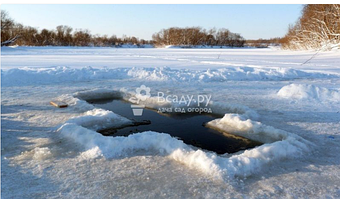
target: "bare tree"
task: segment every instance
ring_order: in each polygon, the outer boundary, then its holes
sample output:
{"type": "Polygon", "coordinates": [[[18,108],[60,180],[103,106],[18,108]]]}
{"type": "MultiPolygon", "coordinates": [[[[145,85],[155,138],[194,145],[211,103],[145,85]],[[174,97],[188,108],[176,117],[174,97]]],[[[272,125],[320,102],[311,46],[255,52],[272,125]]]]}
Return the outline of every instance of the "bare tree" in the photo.
{"type": "Polygon", "coordinates": [[[295,25],[290,25],[287,33],[285,37],[282,41],[283,48],[292,49],[325,49],[340,45],[340,4],[329,4],[325,5],[321,4],[313,4],[311,5],[305,5],[302,11],[302,15],[296,23],[295,25]]]}
{"type": "Polygon", "coordinates": [[[10,18],[7,12],[8,11],[1,10],[1,46],[8,45],[13,43],[21,36],[19,35],[13,35],[13,29],[15,24],[13,19],[10,18]]]}

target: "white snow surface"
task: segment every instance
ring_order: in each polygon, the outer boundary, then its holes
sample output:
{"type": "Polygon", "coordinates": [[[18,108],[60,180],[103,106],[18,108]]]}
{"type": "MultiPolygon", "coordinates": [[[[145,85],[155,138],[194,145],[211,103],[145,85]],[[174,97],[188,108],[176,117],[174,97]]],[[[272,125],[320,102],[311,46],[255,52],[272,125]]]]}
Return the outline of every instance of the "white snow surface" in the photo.
{"type": "Polygon", "coordinates": [[[323,52],[306,64],[300,65],[316,52],[310,51],[283,51],[275,49],[140,49],[61,47],[21,47],[11,48],[3,47],[1,51],[1,90],[2,186],[2,198],[198,198],[340,198],[340,156],[339,152],[340,106],[339,94],[340,88],[339,51],[323,52]],[[134,94],[136,88],[143,84],[151,88],[151,96],[144,103],[147,107],[178,106],[174,104],[162,104],[157,102],[156,93],[161,91],[169,95],[212,95],[211,108],[221,118],[210,121],[207,126],[262,142],[262,146],[232,154],[219,155],[187,145],[163,132],[141,132],[125,137],[106,137],[94,131],[100,129],[121,126],[132,122],[128,119],[106,110],[96,108],[84,100],[120,98],[126,99],[134,94]],[[70,106],[64,109],[58,109],[49,105],[49,101],[54,99],[66,102],[70,106]]]}

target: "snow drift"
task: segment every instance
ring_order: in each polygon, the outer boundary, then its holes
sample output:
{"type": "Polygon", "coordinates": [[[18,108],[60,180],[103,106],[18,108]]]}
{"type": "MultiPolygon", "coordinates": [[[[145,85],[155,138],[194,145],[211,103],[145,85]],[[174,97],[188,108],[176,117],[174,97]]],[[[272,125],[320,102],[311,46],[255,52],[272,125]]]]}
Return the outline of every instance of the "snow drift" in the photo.
{"type": "Polygon", "coordinates": [[[125,125],[129,125],[132,124],[132,121],[126,118],[109,111],[101,109],[94,109],[84,113],[84,115],[72,118],[67,122],[72,123],[94,130],[97,130],[109,128],[114,128],[121,127],[125,125]]]}
{"type": "Polygon", "coordinates": [[[299,70],[275,67],[271,68],[239,67],[229,67],[218,69],[197,70],[179,69],[172,69],[168,67],[142,68],[132,67],[134,68],[95,68],[89,67],[80,68],[60,67],[44,68],[28,68],[28,67],[5,70],[1,70],[2,82],[3,86],[35,84],[47,84],[63,82],[74,82],[94,80],[115,79],[140,79],[154,81],[180,81],[189,82],[193,81],[206,82],[217,82],[233,80],[236,81],[262,81],[285,80],[300,78],[328,78],[339,77],[336,75],[317,72],[306,72],[299,70]]]}
{"type": "Polygon", "coordinates": [[[277,94],[278,97],[289,99],[300,100],[308,100],[325,101],[329,101],[340,102],[340,91],[336,90],[326,89],[328,88],[318,87],[313,85],[299,84],[292,84],[285,86],[280,89],[277,94]]]}

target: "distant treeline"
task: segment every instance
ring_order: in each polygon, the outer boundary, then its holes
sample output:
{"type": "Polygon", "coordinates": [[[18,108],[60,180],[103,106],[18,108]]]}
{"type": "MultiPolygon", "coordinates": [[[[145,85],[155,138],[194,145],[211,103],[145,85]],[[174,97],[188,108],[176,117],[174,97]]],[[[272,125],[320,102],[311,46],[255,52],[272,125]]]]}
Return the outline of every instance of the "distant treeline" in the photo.
{"type": "Polygon", "coordinates": [[[92,35],[89,30],[76,29],[74,32],[72,27],[62,25],[58,26],[53,30],[43,29],[40,31],[36,28],[29,26],[25,26],[19,23],[17,23],[9,17],[7,12],[2,10],[1,13],[1,45],[8,45],[12,44],[30,46],[110,46],[120,46],[125,44],[136,45],[138,46],[146,44],[150,44],[158,46],[173,45],[185,47],[201,45],[206,46],[219,46],[242,47],[244,46],[245,40],[240,34],[233,33],[226,29],[214,29],[206,30],[199,27],[193,27],[181,28],[173,27],[166,29],[164,29],[152,36],[153,40],[145,40],[132,36],[133,37],[124,36],[120,39],[115,35],[110,36],[92,35]]]}
{"type": "Polygon", "coordinates": [[[109,37],[106,35],[102,36],[98,35],[92,35],[89,30],[75,30],[74,32],[72,27],[62,25],[58,26],[53,30],[43,29],[40,31],[36,28],[29,26],[25,26],[19,23],[17,23],[9,17],[6,11],[1,10],[1,45],[7,45],[15,43],[16,45],[33,46],[99,46],[120,46],[126,44],[130,44],[139,46],[145,44],[152,44],[152,41],[145,40],[134,37],[129,37],[124,35],[122,38],[118,38],[115,34],[109,37]]]}
{"type": "Polygon", "coordinates": [[[206,30],[199,27],[190,27],[184,28],[172,27],[167,29],[163,29],[157,33],[152,36],[153,41],[156,46],[174,45],[179,46],[189,46],[187,47],[200,45],[207,46],[221,46],[240,47],[244,47],[245,40],[240,34],[231,32],[227,29],[220,29],[218,30],[214,29],[206,30]]]}
{"type": "Polygon", "coordinates": [[[290,25],[288,32],[281,42],[283,48],[288,49],[325,49],[323,50],[329,49],[333,47],[340,46],[340,4],[312,4],[310,5],[304,5],[302,12],[302,16],[298,20],[295,25],[290,25]]]}
{"type": "Polygon", "coordinates": [[[280,46],[282,41],[282,38],[278,37],[276,38],[266,39],[264,39],[260,38],[262,39],[252,40],[246,40],[246,41],[245,45],[247,46],[261,48],[266,48],[270,46],[280,46]]]}

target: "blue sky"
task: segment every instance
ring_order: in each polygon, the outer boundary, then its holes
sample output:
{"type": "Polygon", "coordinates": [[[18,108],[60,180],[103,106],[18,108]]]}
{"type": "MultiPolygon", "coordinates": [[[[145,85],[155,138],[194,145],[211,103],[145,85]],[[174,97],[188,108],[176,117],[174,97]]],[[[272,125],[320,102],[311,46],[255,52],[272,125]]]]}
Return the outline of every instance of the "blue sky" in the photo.
{"type": "Polygon", "coordinates": [[[15,21],[41,29],[45,28],[49,29],[53,29],[58,25],[67,25],[77,29],[89,29],[92,34],[110,35],[114,34],[120,37],[124,34],[145,39],[151,39],[152,34],[162,29],[174,26],[178,27],[197,26],[205,28],[226,28],[235,33],[239,33],[247,39],[252,39],[278,37],[284,36],[287,30],[289,24],[293,23],[297,20],[301,13],[302,5],[198,5],[64,5],[6,5],[2,4],[1,9],[9,12],[9,14],[15,21]]]}

